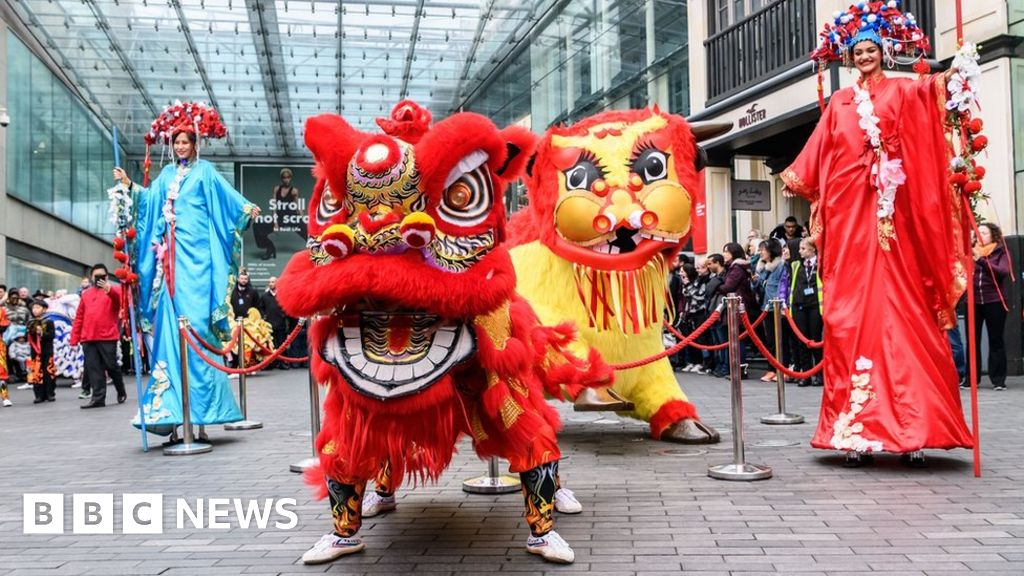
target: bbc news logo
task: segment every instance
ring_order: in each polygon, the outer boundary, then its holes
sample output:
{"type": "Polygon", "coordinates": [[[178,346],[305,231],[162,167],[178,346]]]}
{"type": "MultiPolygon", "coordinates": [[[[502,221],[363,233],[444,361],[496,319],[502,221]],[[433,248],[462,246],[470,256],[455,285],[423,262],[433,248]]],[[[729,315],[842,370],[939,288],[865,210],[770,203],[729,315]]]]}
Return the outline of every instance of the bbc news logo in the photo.
{"type": "MultiPolygon", "coordinates": [[[[240,529],[258,528],[264,530],[271,526],[279,530],[291,530],[297,526],[296,502],[293,498],[250,500],[221,498],[195,499],[175,498],[175,529],[193,528],[217,530],[231,529],[233,517],[240,529]]],[[[71,494],[71,533],[76,534],[113,534],[115,521],[115,501],[113,493],[71,494]]],[[[165,527],[163,494],[126,494],[121,494],[120,507],[122,514],[120,529],[123,534],[163,534],[165,527]]],[[[58,493],[33,493],[23,495],[23,533],[28,534],[63,534],[65,530],[65,495],[58,493]]]]}

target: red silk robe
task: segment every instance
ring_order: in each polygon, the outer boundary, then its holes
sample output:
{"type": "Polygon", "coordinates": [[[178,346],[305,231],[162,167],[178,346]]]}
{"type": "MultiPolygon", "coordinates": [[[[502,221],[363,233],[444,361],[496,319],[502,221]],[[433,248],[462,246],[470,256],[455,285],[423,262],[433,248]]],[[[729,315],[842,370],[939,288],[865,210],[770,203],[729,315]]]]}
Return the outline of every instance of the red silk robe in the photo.
{"type": "Polygon", "coordinates": [[[869,87],[884,149],[890,159],[901,159],[907,181],[897,189],[893,214],[887,219],[878,219],[878,194],[870,173],[879,156],[862,130],[852,87],[837,91],[802,152],[781,177],[790,189],[813,203],[812,232],[818,241],[823,288],[824,350],[824,391],[818,427],[811,444],[816,448],[863,451],[907,452],[925,448],[971,447],[973,440],[964,422],[956,373],[944,328],[953,326],[955,304],[966,285],[966,267],[969,262],[967,224],[960,200],[948,183],[948,167],[952,151],[945,137],[945,89],[942,75],[916,80],[882,78],[869,87]]]}

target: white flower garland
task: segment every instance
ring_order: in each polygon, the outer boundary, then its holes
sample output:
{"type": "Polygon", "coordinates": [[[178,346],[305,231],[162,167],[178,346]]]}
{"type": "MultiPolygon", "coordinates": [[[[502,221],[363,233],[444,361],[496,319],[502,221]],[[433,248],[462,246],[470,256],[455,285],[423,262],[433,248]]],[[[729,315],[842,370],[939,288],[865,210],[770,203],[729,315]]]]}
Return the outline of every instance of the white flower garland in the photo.
{"type": "Polygon", "coordinates": [[[957,51],[952,62],[952,68],[954,72],[947,81],[947,88],[950,96],[946,104],[946,109],[951,111],[955,110],[961,113],[967,112],[971,106],[976,104],[978,100],[978,81],[981,75],[981,69],[979,63],[979,56],[976,45],[972,43],[966,42],[957,51]]]}
{"type": "Polygon", "coordinates": [[[191,167],[186,164],[178,165],[176,176],[169,186],[166,200],[162,210],[163,215],[168,226],[173,225],[176,221],[176,216],[174,210],[174,202],[179,196],[180,184],[182,180],[190,171],[191,167]]]}
{"type": "Polygon", "coordinates": [[[879,162],[872,166],[872,179],[878,194],[878,203],[877,218],[881,220],[893,217],[895,196],[897,188],[905,182],[906,177],[900,159],[889,159],[887,154],[881,147],[881,131],[879,125],[880,120],[874,113],[874,108],[869,91],[856,84],[853,88],[855,93],[854,100],[857,105],[857,112],[860,117],[859,125],[864,131],[872,147],[879,155],[879,162]]]}
{"type": "Polygon", "coordinates": [[[117,185],[107,190],[109,205],[108,213],[110,222],[116,226],[119,230],[127,227],[131,220],[131,212],[133,204],[130,191],[119,182],[117,185]]]}

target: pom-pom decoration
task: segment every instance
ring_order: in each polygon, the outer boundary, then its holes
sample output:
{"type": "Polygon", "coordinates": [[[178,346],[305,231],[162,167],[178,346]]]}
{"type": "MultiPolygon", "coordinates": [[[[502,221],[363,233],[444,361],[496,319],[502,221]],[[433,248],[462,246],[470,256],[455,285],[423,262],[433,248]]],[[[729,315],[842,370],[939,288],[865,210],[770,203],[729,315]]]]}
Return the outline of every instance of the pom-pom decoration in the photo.
{"type": "Polygon", "coordinates": [[[336,224],[326,228],[319,238],[318,241],[322,250],[328,254],[331,258],[340,259],[346,257],[351,253],[354,243],[354,231],[349,226],[342,224],[336,224]]]}

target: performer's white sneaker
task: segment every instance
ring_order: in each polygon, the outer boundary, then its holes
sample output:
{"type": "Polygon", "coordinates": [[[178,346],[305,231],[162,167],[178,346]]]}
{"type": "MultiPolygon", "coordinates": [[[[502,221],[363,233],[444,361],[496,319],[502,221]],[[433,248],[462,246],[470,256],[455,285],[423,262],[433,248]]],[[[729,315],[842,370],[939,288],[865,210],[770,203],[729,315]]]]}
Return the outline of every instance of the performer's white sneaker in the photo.
{"type": "Polygon", "coordinates": [[[568,564],[573,563],[575,556],[574,552],[565,540],[556,531],[551,531],[544,535],[539,537],[531,536],[527,542],[527,551],[532,554],[540,555],[545,560],[553,563],[568,564]]]}
{"type": "Polygon", "coordinates": [[[395,510],[397,506],[395,495],[385,497],[381,496],[375,491],[372,491],[364,497],[362,511],[362,517],[365,518],[373,517],[383,513],[395,510]]]}
{"type": "Polygon", "coordinates": [[[8,399],[4,399],[3,402],[3,406],[5,407],[9,407],[13,405],[13,403],[8,399]]]}
{"type": "Polygon", "coordinates": [[[29,383],[25,383],[17,387],[18,390],[26,390],[32,388],[32,384],[29,383]]]}
{"type": "Polygon", "coordinates": [[[360,538],[356,537],[347,538],[338,536],[332,532],[321,537],[319,541],[302,556],[303,563],[309,565],[327,563],[346,555],[362,551],[364,549],[364,545],[360,538]]]}
{"type": "Polygon", "coordinates": [[[582,512],[583,507],[570,489],[564,488],[560,488],[555,492],[554,501],[554,507],[556,511],[565,514],[577,514],[582,512]]]}

